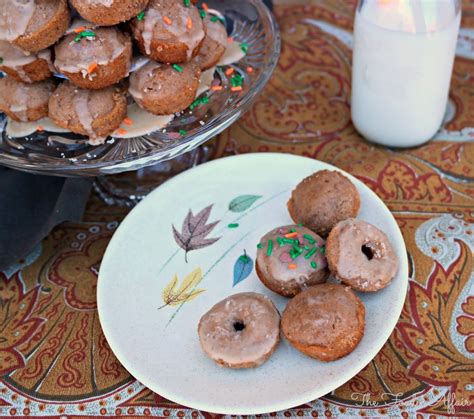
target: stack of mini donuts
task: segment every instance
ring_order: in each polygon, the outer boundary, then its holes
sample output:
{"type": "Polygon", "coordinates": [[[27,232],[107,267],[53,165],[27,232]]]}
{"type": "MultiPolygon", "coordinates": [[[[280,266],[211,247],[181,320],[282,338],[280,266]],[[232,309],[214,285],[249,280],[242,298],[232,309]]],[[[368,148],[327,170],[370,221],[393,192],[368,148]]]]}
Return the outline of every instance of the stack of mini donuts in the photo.
{"type": "Polygon", "coordinates": [[[398,272],[398,258],[386,235],[372,224],[355,218],[360,210],[360,196],[355,186],[341,172],[322,170],[306,178],[294,189],[288,202],[288,211],[295,224],[277,227],[263,236],[257,246],[256,271],[259,278],[266,287],[281,296],[292,298],[281,316],[269,297],[256,293],[242,293],[231,296],[215,305],[200,320],[198,330],[201,346],[204,352],[219,365],[232,368],[246,368],[259,366],[269,358],[276,348],[280,339],[280,330],[289,343],[302,353],[322,361],[332,361],[350,354],[363,338],[365,323],[365,307],[354,291],[374,292],[386,287],[398,272]],[[336,283],[326,283],[330,273],[337,279],[336,283]]]}
{"type": "Polygon", "coordinates": [[[59,126],[75,133],[84,135],[99,143],[116,130],[125,119],[127,110],[127,91],[140,107],[154,115],[170,115],[186,109],[196,98],[201,72],[216,65],[226,50],[227,32],[220,19],[196,8],[196,0],[69,0],[9,0],[0,2],[0,68],[7,76],[0,79],[0,110],[13,120],[20,122],[32,122],[48,116],[59,126]],[[134,44],[136,49],[150,62],[130,74],[134,44]],[[54,73],[60,73],[68,79],[58,85],[58,78],[52,78],[54,73]],[[71,21],[72,17],[80,15],[81,19],[71,21]]]}

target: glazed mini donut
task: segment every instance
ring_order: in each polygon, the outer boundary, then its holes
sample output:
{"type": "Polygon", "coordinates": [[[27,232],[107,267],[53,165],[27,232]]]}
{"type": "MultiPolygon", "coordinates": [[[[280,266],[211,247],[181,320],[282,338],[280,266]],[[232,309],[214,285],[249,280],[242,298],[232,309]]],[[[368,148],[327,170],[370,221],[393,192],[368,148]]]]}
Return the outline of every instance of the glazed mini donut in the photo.
{"type": "Polygon", "coordinates": [[[188,62],[198,54],[200,46],[205,36],[202,20],[197,7],[193,5],[187,7],[182,0],[151,0],[142,19],[134,18],[131,23],[133,35],[142,54],[162,63],[181,63],[188,62]]]}
{"type": "Polygon", "coordinates": [[[186,109],[195,99],[199,84],[200,70],[198,66],[195,62],[185,63],[180,65],[181,72],[169,65],[157,63],[151,60],[150,62],[138,70],[132,73],[130,77],[129,93],[140,107],[151,113],[158,115],[169,115],[186,109]]]}
{"type": "Polygon", "coordinates": [[[102,143],[108,135],[118,128],[126,116],[127,108],[127,101],[125,92],[120,88],[113,86],[98,90],[88,90],[79,88],[73,85],[69,82],[64,82],[57,88],[51,96],[49,103],[49,117],[59,126],[78,134],[89,136],[91,143],[96,145],[102,143]]]}
{"type": "Polygon", "coordinates": [[[75,85],[85,89],[101,89],[113,85],[128,76],[131,64],[132,52],[132,43],[129,35],[120,31],[114,27],[87,29],[78,33],[72,33],[63,38],[55,47],[55,67],[75,85]],[[92,36],[84,36],[88,34],[92,36]]]}
{"type": "Polygon", "coordinates": [[[34,83],[26,83],[20,82],[9,76],[0,78],[0,112],[4,112],[10,118],[18,122],[28,122],[35,121],[48,115],[48,101],[55,87],[55,83],[51,80],[46,80],[34,83]]]}
{"type": "Polygon", "coordinates": [[[292,297],[308,287],[325,282],[329,274],[324,249],[325,241],[315,233],[305,227],[293,225],[277,227],[262,237],[258,246],[256,264],[256,273],[264,285],[273,291],[285,297],[292,297]]]}
{"type": "Polygon", "coordinates": [[[225,28],[218,18],[207,14],[203,21],[206,35],[201,45],[199,53],[196,58],[199,63],[201,70],[206,70],[213,67],[218,64],[219,61],[226,51],[227,41],[228,36],[225,28]]]}
{"type": "Polygon", "coordinates": [[[253,368],[259,366],[269,359],[279,342],[280,315],[271,300],[262,294],[248,292],[233,295],[218,303],[202,316],[198,328],[198,333],[201,346],[206,355],[213,360],[220,366],[232,368],[253,368]]]}
{"type": "Polygon", "coordinates": [[[83,18],[100,26],[111,26],[128,20],[136,16],[145,9],[149,2],[149,0],[71,0],[71,4],[83,18]]]}
{"type": "Polygon", "coordinates": [[[398,258],[386,235],[376,227],[362,220],[354,219],[348,219],[338,223],[331,232],[327,240],[326,253],[330,269],[334,276],[346,284],[357,290],[367,292],[377,291],[387,286],[397,273],[398,267],[398,258]]]}
{"type": "Polygon", "coordinates": [[[339,284],[326,283],[311,287],[295,296],[288,304],[282,316],[282,332],[291,345],[301,352],[309,356],[326,362],[335,360],[345,356],[354,350],[363,337],[365,324],[365,309],[363,304],[353,291],[349,288],[339,284]]]}
{"type": "Polygon", "coordinates": [[[69,26],[70,14],[66,0],[2,0],[0,3],[0,40],[5,40],[13,43],[20,48],[26,51],[35,52],[42,50],[54,44],[65,32],[69,26]]]}
{"type": "Polygon", "coordinates": [[[0,41],[0,56],[2,59],[0,66],[0,70],[6,73],[21,82],[30,83],[41,81],[49,78],[54,70],[51,61],[51,53],[49,49],[44,50],[37,53],[29,53],[6,41],[0,41]]]}
{"type": "Polygon", "coordinates": [[[343,220],[349,218],[356,217],[360,207],[360,197],[356,188],[349,179],[337,171],[321,170],[309,176],[299,183],[293,191],[290,199],[288,202],[288,209],[291,217],[295,223],[301,223],[323,237],[327,237],[334,225],[343,220]]]}

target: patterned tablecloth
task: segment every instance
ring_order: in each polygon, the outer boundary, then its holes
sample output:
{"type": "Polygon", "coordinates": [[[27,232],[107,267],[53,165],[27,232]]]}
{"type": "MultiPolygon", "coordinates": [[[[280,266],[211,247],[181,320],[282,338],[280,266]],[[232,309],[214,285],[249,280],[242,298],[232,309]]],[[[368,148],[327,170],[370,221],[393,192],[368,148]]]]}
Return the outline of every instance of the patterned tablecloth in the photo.
{"type": "MultiPolygon", "coordinates": [[[[474,282],[472,249],[474,245],[474,29],[474,3],[466,1],[453,78],[446,123],[433,142],[415,149],[395,150],[374,146],[364,141],[351,126],[349,106],[353,9],[355,0],[297,1],[278,1],[276,11],[283,38],[282,55],[276,72],[265,91],[246,115],[222,135],[215,144],[214,158],[229,154],[272,151],[295,153],[329,162],[355,175],[378,194],[393,212],[403,233],[409,253],[410,287],[401,317],[389,340],[371,363],[355,377],[329,395],[289,411],[271,414],[281,416],[389,415],[408,417],[438,417],[445,414],[474,417],[474,282]]],[[[115,358],[102,333],[96,309],[97,274],[103,253],[116,227],[126,214],[124,209],[105,206],[96,196],[92,196],[83,222],[64,224],[57,228],[27,257],[0,275],[0,415],[50,415],[213,416],[179,406],[153,393],[131,377],[115,358]]]]}

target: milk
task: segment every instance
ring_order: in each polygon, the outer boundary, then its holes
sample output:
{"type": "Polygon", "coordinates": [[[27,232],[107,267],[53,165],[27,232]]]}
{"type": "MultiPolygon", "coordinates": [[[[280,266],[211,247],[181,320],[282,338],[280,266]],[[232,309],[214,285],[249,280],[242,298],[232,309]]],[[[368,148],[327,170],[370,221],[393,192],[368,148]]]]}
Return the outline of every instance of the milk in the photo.
{"type": "Polygon", "coordinates": [[[441,125],[446,108],[461,14],[456,8],[456,2],[452,0],[369,0],[362,3],[355,15],[352,79],[352,119],[355,126],[362,135],[373,142],[396,147],[416,146],[432,138],[441,125]]]}

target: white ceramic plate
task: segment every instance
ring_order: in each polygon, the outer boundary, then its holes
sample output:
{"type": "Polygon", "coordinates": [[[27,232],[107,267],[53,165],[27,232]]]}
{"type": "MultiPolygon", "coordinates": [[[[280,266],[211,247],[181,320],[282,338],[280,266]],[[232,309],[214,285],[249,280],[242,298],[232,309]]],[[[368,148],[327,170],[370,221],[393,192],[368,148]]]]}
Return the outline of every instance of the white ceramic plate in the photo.
{"type": "Polygon", "coordinates": [[[220,368],[201,352],[196,328],[200,317],[221,299],[238,292],[255,291],[268,295],[282,312],[288,300],[273,293],[264,287],[256,276],[253,264],[257,244],[264,233],[277,226],[292,223],[285,206],[291,191],[305,176],[322,169],[338,169],[319,161],[291,155],[263,153],[219,159],[182,173],[155,190],[126,217],[110,242],[100,269],[98,288],[98,308],[103,331],[114,353],[129,372],[150,389],[166,398],[189,407],[223,414],[256,414],[290,408],[313,400],[334,390],[359,372],[379,351],[393,330],[401,312],[408,284],[408,269],[405,245],[400,231],[392,215],[380,199],[359,181],[346,173],[360,191],[362,204],[359,218],[369,221],[387,233],[400,260],[399,274],[385,290],[371,294],[360,294],[366,308],[365,336],[353,353],[335,362],[323,363],[304,356],[283,340],[270,360],[258,369],[234,370],[220,368]],[[196,230],[193,238],[189,240],[189,230],[182,225],[191,209],[193,217],[187,219],[196,230]],[[186,252],[177,245],[178,240],[189,242],[189,247],[203,247],[186,252]],[[245,253],[253,260],[243,265],[239,257],[245,253]],[[189,301],[179,305],[183,297],[190,297],[189,301]],[[228,224],[238,224],[237,228],[229,228],[228,224]],[[220,221],[211,229],[210,223],[220,221]],[[173,224],[178,234],[173,233],[173,224]]]}

